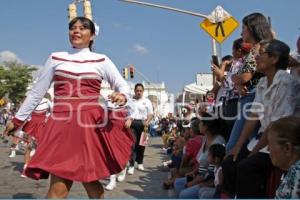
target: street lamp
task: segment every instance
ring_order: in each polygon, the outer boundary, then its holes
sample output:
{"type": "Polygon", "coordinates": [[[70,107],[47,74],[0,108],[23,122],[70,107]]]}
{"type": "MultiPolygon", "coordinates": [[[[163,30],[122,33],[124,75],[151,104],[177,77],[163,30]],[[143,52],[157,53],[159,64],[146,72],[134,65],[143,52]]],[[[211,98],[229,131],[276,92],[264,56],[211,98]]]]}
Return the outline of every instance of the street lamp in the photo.
{"type": "MultiPolygon", "coordinates": [[[[146,6],[158,8],[168,10],[177,12],[194,16],[199,17],[206,19],[208,18],[208,16],[200,13],[189,11],[172,7],[160,5],[158,4],[149,3],[133,0],[118,0],[120,1],[128,3],[132,3],[146,6]]],[[[216,43],[215,39],[212,38],[212,54],[217,56],[217,50],[216,43]]]]}

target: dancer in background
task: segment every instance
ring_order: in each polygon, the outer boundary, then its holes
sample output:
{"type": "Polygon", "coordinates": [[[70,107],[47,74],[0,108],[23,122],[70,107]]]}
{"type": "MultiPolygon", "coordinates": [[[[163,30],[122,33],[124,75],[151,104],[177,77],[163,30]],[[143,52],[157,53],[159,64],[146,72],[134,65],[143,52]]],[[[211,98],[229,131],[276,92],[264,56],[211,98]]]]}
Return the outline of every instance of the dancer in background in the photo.
{"type": "Polygon", "coordinates": [[[45,97],[42,100],[35,109],[27,120],[22,129],[27,134],[28,142],[25,149],[23,170],[21,176],[22,177],[26,177],[25,172],[25,170],[31,158],[34,154],[37,146],[40,135],[43,134],[43,129],[45,125],[47,118],[50,114],[52,105],[51,101],[51,97],[49,93],[46,93],[45,97]]]}
{"type": "Polygon", "coordinates": [[[134,111],[126,122],[125,126],[128,128],[130,127],[135,137],[135,146],[133,150],[132,156],[130,160],[130,164],[127,173],[131,175],[135,174],[134,173],[134,166],[135,162],[137,162],[139,170],[144,171],[143,160],[144,156],[145,146],[143,146],[139,145],[139,143],[143,130],[144,132],[145,127],[148,128],[151,121],[154,115],[153,114],[153,107],[151,101],[143,96],[144,91],[144,87],[141,83],[137,83],[134,89],[135,95],[134,95],[132,104],[133,104],[134,111]]]}

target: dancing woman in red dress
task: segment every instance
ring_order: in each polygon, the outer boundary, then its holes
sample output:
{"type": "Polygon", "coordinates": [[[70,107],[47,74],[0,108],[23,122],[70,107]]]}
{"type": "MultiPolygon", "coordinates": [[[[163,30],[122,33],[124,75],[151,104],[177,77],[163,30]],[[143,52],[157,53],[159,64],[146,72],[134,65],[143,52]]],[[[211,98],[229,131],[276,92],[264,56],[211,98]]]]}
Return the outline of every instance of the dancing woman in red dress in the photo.
{"type": "Polygon", "coordinates": [[[43,129],[47,120],[47,118],[51,111],[51,98],[49,93],[46,93],[45,97],[42,100],[36,107],[35,109],[27,119],[22,128],[22,129],[25,133],[27,136],[27,144],[25,148],[24,159],[24,163],[23,170],[21,176],[22,177],[26,177],[25,172],[25,170],[31,158],[34,154],[37,146],[40,135],[44,133],[43,129]]]}
{"type": "Polygon", "coordinates": [[[54,101],[52,113],[48,119],[43,133],[39,138],[39,147],[25,170],[25,175],[36,180],[51,176],[50,188],[47,194],[47,198],[66,198],[74,180],[82,183],[90,198],[103,198],[103,188],[99,180],[122,171],[130,158],[133,141],[132,135],[124,126],[127,111],[124,107],[129,96],[130,88],[110,59],[105,55],[91,52],[90,48],[95,36],[95,27],[92,21],[83,17],[76,17],[69,24],[69,38],[73,48],[70,52],[57,52],[51,54],[37,83],[33,88],[13,120],[6,128],[6,133],[18,129],[39,103],[50,86],[54,81],[54,101]],[[107,80],[115,92],[110,97],[111,102],[119,105],[119,109],[108,109],[98,103],[102,80],[107,80]]]}

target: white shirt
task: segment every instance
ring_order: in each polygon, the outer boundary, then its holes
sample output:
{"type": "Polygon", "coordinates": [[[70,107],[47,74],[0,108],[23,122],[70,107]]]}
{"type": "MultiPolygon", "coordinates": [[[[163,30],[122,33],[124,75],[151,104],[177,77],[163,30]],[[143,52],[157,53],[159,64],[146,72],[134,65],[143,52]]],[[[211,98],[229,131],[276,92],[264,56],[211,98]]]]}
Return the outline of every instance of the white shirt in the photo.
{"type": "MultiPolygon", "coordinates": [[[[34,111],[35,112],[39,113],[42,112],[46,112],[46,116],[47,118],[50,114],[52,109],[52,102],[46,98],[43,98],[42,100],[37,106],[34,111]]],[[[30,121],[31,119],[31,115],[25,120],[30,121]]]]}
{"type": "Polygon", "coordinates": [[[31,113],[41,101],[53,81],[53,78],[56,70],[60,70],[67,71],[73,73],[92,73],[97,74],[97,78],[106,80],[110,85],[112,89],[125,95],[126,95],[128,101],[130,94],[130,87],[122,77],[116,67],[110,59],[105,55],[92,52],[87,48],[82,49],[72,49],[72,52],[60,52],[52,53],[48,59],[40,75],[36,84],[35,84],[17,113],[15,117],[21,121],[25,121],[29,117],[31,113]]]}
{"type": "Polygon", "coordinates": [[[298,82],[300,85],[300,77],[298,73],[299,68],[292,68],[290,71],[290,73],[293,77],[294,75],[294,77],[298,82]]]}
{"type": "Polygon", "coordinates": [[[214,173],[214,177],[215,175],[214,181],[214,185],[217,186],[221,184],[221,182],[219,178],[220,174],[221,171],[222,173],[222,167],[220,166],[216,167],[215,166],[214,173]]]}
{"type": "MultiPolygon", "coordinates": [[[[273,79],[272,83],[268,88],[268,82],[266,77],[261,78],[257,86],[255,98],[252,105],[251,112],[255,113],[259,116],[260,120],[261,126],[258,133],[263,133],[267,127],[271,123],[269,122],[275,121],[283,117],[289,116],[298,113],[300,100],[300,86],[294,78],[294,77],[287,72],[283,70],[278,70],[273,79]],[[261,110],[259,104],[263,106],[264,110],[261,110]]],[[[251,152],[258,141],[256,138],[253,138],[248,145],[248,148],[251,152]]],[[[267,150],[267,146],[260,151],[261,152],[269,153],[267,150]]]]}
{"type": "MultiPolygon", "coordinates": [[[[204,149],[207,141],[207,137],[206,136],[202,142],[202,145],[197,154],[196,158],[197,162],[201,165],[200,166],[208,167],[209,164],[207,159],[208,155],[209,146],[207,149],[204,149]]],[[[221,135],[217,135],[215,139],[212,141],[211,145],[216,144],[220,144],[225,145],[226,143],[225,139],[221,135]]]]}
{"type": "Polygon", "coordinates": [[[46,98],[43,98],[42,100],[35,109],[35,111],[40,112],[47,111],[48,113],[50,109],[51,111],[52,105],[51,101],[46,98]]]}
{"type": "Polygon", "coordinates": [[[152,104],[150,100],[146,98],[135,99],[133,98],[131,102],[133,110],[130,115],[130,118],[138,120],[146,120],[148,115],[151,114],[153,114],[153,108],[152,104]]]}

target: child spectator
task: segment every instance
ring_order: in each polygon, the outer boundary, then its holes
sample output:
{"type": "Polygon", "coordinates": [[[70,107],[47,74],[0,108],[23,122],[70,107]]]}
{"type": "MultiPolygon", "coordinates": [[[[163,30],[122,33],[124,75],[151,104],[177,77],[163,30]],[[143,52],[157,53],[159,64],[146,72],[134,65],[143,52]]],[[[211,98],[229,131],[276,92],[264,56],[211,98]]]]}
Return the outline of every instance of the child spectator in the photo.
{"type": "Polygon", "coordinates": [[[207,178],[210,177],[214,177],[214,179],[210,179],[207,181],[202,182],[198,185],[200,185],[199,196],[200,199],[209,199],[213,198],[215,193],[219,187],[221,183],[222,179],[221,174],[221,162],[222,162],[225,155],[225,149],[224,145],[220,144],[214,144],[209,148],[207,160],[210,166],[208,169],[212,168],[213,166],[213,174],[211,174],[210,170],[207,171],[207,178]]]}

